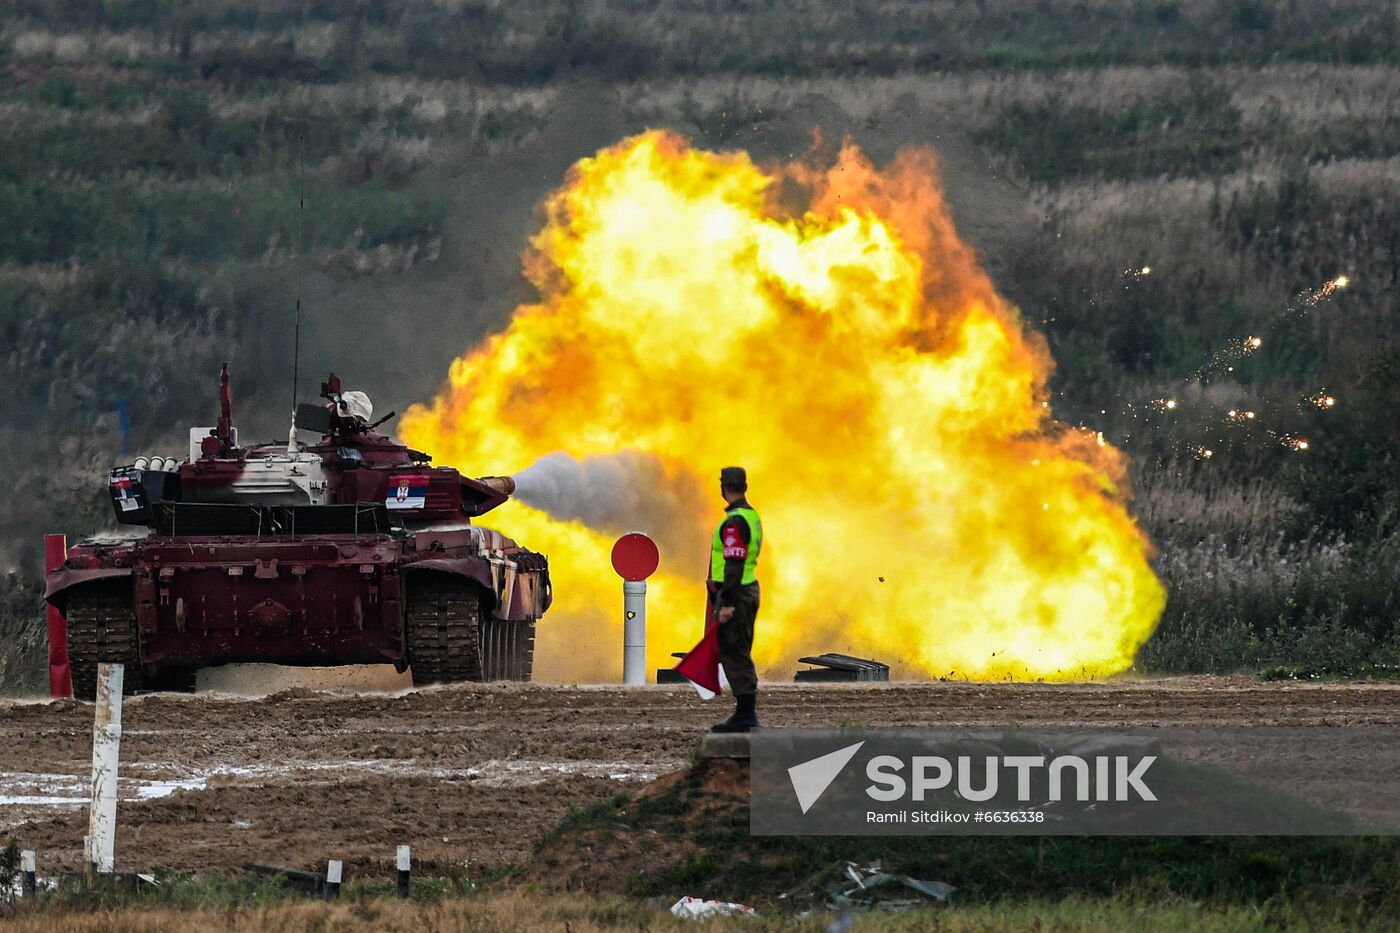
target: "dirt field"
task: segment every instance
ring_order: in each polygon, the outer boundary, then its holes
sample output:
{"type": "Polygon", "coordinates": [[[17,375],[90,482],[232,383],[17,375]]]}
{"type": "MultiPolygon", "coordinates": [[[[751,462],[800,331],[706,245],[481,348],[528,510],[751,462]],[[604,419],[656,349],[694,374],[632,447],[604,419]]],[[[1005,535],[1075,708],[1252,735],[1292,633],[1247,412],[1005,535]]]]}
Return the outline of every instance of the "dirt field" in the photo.
{"type": "MultiPolygon", "coordinates": [[[[388,694],[293,690],[258,699],[216,694],[147,696],[125,704],[118,865],[128,870],[233,868],[252,861],[313,869],[330,857],[344,858],[350,870],[386,871],[397,843],[412,844],[417,870],[436,873],[487,872],[525,859],[535,839],[573,808],[604,800],[685,765],[705,727],[728,709],[701,704],[689,688],[645,688],[474,685],[388,694]]],[[[1400,726],[1400,685],[1265,685],[1248,679],[1189,678],[1158,681],[1072,685],[904,684],[815,688],[786,685],[765,691],[761,711],[770,726],[939,724],[992,727],[1379,726],[1400,726]]],[[[77,868],[86,821],[83,798],[90,753],[91,705],[63,702],[0,704],[0,831],[37,850],[47,871],[77,868]]],[[[1327,748],[1312,748],[1311,755],[1326,759],[1327,748]]]]}

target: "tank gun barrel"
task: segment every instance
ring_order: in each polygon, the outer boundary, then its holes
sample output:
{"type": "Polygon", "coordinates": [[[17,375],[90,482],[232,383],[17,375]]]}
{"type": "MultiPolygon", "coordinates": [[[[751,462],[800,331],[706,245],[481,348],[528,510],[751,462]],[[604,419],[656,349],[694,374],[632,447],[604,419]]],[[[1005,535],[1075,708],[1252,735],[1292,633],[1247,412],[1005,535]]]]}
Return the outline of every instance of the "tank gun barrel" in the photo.
{"type": "Polygon", "coordinates": [[[516,483],[513,477],[505,476],[488,476],[479,478],[477,482],[481,483],[495,490],[505,496],[512,496],[516,490],[516,483]]]}

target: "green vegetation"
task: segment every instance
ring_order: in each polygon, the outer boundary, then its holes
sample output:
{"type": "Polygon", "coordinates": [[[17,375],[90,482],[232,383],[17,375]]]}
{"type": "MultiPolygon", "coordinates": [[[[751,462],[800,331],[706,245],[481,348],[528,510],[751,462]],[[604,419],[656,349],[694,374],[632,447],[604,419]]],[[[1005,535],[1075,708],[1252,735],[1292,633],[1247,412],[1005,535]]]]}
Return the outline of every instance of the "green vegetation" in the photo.
{"type": "MultiPolygon", "coordinates": [[[[0,236],[0,251],[21,263],[90,262],[131,252],[142,258],[168,257],[198,262],[230,258],[254,258],[266,252],[283,236],[302,234],[297,210],[302,189],[294,179],[263,182],[251,178],[234,187],[204,181],[181,185],[153,182],[50,182],[30,188],[14,185],[0,185],[0,208],[6,215],[34,217],[33,226],[6,229],[0,236]]],[[[338,243],[358,234],[372,243],[400,243],[432,235],[440,219],[426,193],[399,190],[373,180],[345,189],[338,181],[315,178],[306,182],[304,196],[313,207],[304,224],[308,246],[338,243]]]]}
{"type": "Polygon", "coordinates": [[[1192,81],[1186,88],[1132,101],[1128,106],[1105,111],[1063,100],[1052,100],[1036,104],[1012,103],[980,138],[988,147],[1008,155],[1031,181],[1046,182],[1086,175],[1114,178],[1173,176],[1219,173],[1239,167],[1245,142],[1240,113],[1221,86],[1212,82],[1192,81]]]}
{"type": "Polygon", "coordinates": [[[0,852],[0,911],[13,900],[17,883],[20,878],[20,850],[17,840],[7,840],[0,852]]]}
{"type": "MultiPolygon", "coordinates": [[[[21,0],[9,6],[17,28],[42,33],[94,32],[123,38],[108,45],[114,59],[181,76],[194,74],[240,87],[257,85],[275,76],[321,82],[341,81],[362,73],[539,85],[584,70],[615,80],[712,74],[887,75],[912,69],[1043,68],[1166,62],[1187,65],[1312,61],[1333,64],[1394,63],[1400,46],[1400,27],[1388,10],[1357,0],[1292,3],[1285,9],[1261,0],[1217,0],[1205,3],[1145,0],[1117,5],[1025,1],[985,4],[962,0],[932,6],[910,0],[859,0],[834,6],[814,0],[745,3],[730,16],[716,16],[716,6],[666,0],[612,0],[597,4],[525,0],[504,5],[484,2],[364,4],[353,0],[324,0],[315,4],[245,3],[217,0],[183,3],[82,0],[21,0]]],[[[52,47],[36,36],[27,47],[46,52],[52,47]]]]}

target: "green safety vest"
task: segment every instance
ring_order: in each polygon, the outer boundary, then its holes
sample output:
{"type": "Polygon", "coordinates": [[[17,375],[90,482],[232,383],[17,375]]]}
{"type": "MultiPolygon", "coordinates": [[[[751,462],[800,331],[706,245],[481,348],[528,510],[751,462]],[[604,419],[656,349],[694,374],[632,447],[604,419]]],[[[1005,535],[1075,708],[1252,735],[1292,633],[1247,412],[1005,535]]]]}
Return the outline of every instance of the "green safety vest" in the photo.
{"type": "Polygon", "coordinates": [[[747,521],[751,534],[741,582],[746,585],[756,582],[756,568],[763,535],[761,522],[758,513],[751,508],[736,508],[727,511],[725,517],[716,528],[712,541],[712,549],[710,578],[712,582],[722,583],[724,579],[725,562],[724,547],[721,534],[724,527],[735,514],[741,516],[747,521]]]}

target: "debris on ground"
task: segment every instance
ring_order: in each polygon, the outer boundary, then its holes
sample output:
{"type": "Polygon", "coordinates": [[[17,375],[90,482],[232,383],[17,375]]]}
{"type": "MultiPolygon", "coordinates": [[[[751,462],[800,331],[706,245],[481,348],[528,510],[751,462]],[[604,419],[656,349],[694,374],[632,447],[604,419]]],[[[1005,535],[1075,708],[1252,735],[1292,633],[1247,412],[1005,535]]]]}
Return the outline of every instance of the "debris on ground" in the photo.
{"type": "Polygon", "coordinates": [[[924,906],[932,902],[944,902],[955,889],[952,885],[939,881],[929,881],[884,871],[879,860],[863,866],[853,861],[839,861],[817,873],[796,889],[782,894],[782,898],[796,901],[809,900],[816,906],[845,911],[854,908],[872,908],[895,912],[924,906]]]}
{"type": "Polygon", "coordinates": [[[699,919],[720,916],[745,915],[754,915],[755,911],[751,907],[737,903],[708,900],[684,896],[669,909],[673,915],[688,919],[699,919]]]}

